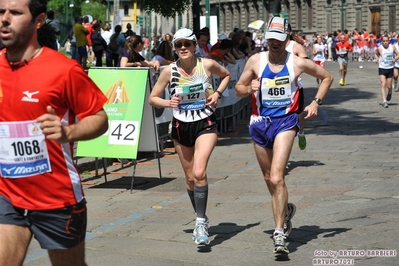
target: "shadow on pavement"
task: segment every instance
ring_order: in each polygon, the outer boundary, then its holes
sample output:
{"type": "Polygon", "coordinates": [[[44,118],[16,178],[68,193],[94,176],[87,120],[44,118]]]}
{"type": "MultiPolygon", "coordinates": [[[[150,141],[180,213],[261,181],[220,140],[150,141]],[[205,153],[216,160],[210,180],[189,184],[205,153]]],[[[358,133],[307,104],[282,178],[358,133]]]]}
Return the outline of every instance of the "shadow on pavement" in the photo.
{"type": "MultiPolygon", "coordinates": [[[[215,236],[215,238],[211,241],[209,245],[199,246],[198,247],[198,252],[206,253],[212,251],[212,247],[218,245],[244,231],[253,227],[257,226],[261,223],[260,222],[252,224],[244,225],[241,226],[234,223],[230,223],[226,222],[228,223],[219,223],[218,225],[212,226],[208,229],[209,236],[215,236]]],[[[184,230],[184,232],[192,234],[192,230],[184,230]]]]}
{"type": "Polygon", "coordinates": [[[298,167],[306,167],[317,166],[321,166],[325,165],[325,164],[319,161],[311,160],[302,160],[300,161],[289,161],[286,170],[286,175],[290,174],[289,173],[289,172],[298,167]]]}
{"type": "MultiPolygon", "coordinates": [[[[174,178],[166,178],[144,177],[139,177],[135,176],[134,179],[134,190],[144,190],[156,187],[157,186],[163,185],[172,181],[176,179],[174,178]]],[[[96,189],[100,188],[107,189],[130,189],[131,186],[132,176],[121,176],[123,177],[117,179],[96,185],[89,188],[87,189],[96,189]]]]}
{"type": "MultiPolygon", "coordinates": [[[[289,236],[285,241],[289,243],[288,246],[288,250],[292,253],[296,252],[300,246],[305,245],[309,242],[320,237],[318,236],[323,234],[322,238],[329,238],[339,234],[344,233],[352,229],[350,228],[321,228],[315,225],[309,226],[302,226],[298,228],[294,228],[289,236]]],[[[264,232],[271,236],[275,230],[268,230],[264,232]]]]}

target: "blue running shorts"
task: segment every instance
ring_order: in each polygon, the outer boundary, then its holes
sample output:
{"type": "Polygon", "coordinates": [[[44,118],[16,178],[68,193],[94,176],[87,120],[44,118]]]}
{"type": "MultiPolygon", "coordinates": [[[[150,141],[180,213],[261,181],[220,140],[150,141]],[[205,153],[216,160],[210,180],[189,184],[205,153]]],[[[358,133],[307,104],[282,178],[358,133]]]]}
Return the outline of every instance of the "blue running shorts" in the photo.
{"type": "Polygon", "coordinates": [[[292,129],[298,132],[300,126],[298,116],[295,112],[286,116],[273,118],[260,116],[251,116],[251,119],[249,129],[249,133],[254,142],[260,146],[269,149],[273,149],[273,145],[276,137],[279,133],[292,129]]]}

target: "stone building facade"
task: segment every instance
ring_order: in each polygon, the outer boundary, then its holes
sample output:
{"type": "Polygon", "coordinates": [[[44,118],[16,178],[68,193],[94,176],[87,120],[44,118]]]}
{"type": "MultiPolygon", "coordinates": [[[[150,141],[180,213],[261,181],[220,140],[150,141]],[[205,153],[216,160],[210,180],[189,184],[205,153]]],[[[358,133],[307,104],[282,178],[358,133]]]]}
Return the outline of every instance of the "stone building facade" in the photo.
{"type": "MultiPolygon", "coordinates": [[[[331,32],[338,29],[347,29],[351,32],[355,28],[360,29],[365,28],[370,32],[374,31],[377,34],[386,31],[399,31],[399,0],[238,0],[200,0],[200,15],[205,17],[207,13],[206,6],[206,1],[209,1],[210,6],[209,15],[218,17],[216,25],[210,25],[210,27],[217,27],[219,33],[230,33],[234,28],[238,28],[246,30],[249,23],[256,20],[262,20],[267,21],[272,15],[274,1],[281,1],[281,10],[280,14],[288,18],[293,29],[300,30],[307,34],[316,32],[323,35],[326,31],[331,32]]],[[[153,13],[149,14],[144,13],[139,5],[135,15],[146,15],[145,25],[140,29],[140,33],[144,35],[163,35],[167,33],[174,33],[178,28],[185,27],[193,28],[193,10],[188,10],[181,16],[177,16],[174,18],[165,18],[159,15],[153,13]]],[[[120,8],[123,8],[125,15],[122,20],[122,24],[133,23],[133,6],[132,1],[120,1],[120,8]]]]}

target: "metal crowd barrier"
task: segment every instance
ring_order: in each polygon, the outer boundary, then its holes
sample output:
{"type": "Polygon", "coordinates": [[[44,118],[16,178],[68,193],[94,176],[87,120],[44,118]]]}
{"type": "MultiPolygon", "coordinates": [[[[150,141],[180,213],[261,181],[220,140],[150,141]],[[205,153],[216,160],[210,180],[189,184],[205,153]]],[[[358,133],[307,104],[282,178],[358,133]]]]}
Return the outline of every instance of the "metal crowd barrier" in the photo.
{"type": "MultiPolygon", "coordinates": [[[[231,74],[231,80],[227,88],[219,101],[215,114],[219,124],[219,132],[224,133],[228,131],[234,131],[238,124],[242,119],[246,119],[249,115],[251,106],[250,101],[250,97],[242,98],[235,95],[235,86],[244,68],[246,60],[244,59],[239,59],[236,64],[229,64],[226,68],[231,74]]],[[[155,108],[156,121],[160,142],[169,137],[169,125],[173,117],[171,108],[155,108]]],[[[152,87],[156,82],[159,76],[152,68],[150,72],[152,87]]],[[[212,75],[212,84],[214,89],[217,89],[220,83],[220,79],[218,76],[212,75]]],[[[170,99],[170,95],[167,87],[162,97],[166,99],[170,99]]],[[[165,68],[161,67],[160,72],[165,68]]]]}

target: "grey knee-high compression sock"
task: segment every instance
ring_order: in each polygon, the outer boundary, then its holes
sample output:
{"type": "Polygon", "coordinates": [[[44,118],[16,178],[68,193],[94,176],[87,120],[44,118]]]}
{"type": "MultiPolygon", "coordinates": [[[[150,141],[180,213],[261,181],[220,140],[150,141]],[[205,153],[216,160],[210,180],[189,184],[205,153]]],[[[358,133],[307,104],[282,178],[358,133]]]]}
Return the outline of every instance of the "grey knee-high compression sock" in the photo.
{"type": "Polygon", "coordinates": [[[194,208],[194,212],[196,212],[196,208],[194,196],[194,191],[192,191],[188,189],[187,188],[187,192],[193,207],[194,208]]]}
{"type": "Polygon", "coordinates": [[[194,186],[194,197],[196,209],[197,217],[199,218],[203,218],[207,217],[205,215],[207,205],[208,193],[208,185],[201,187],[194,186]]]}

